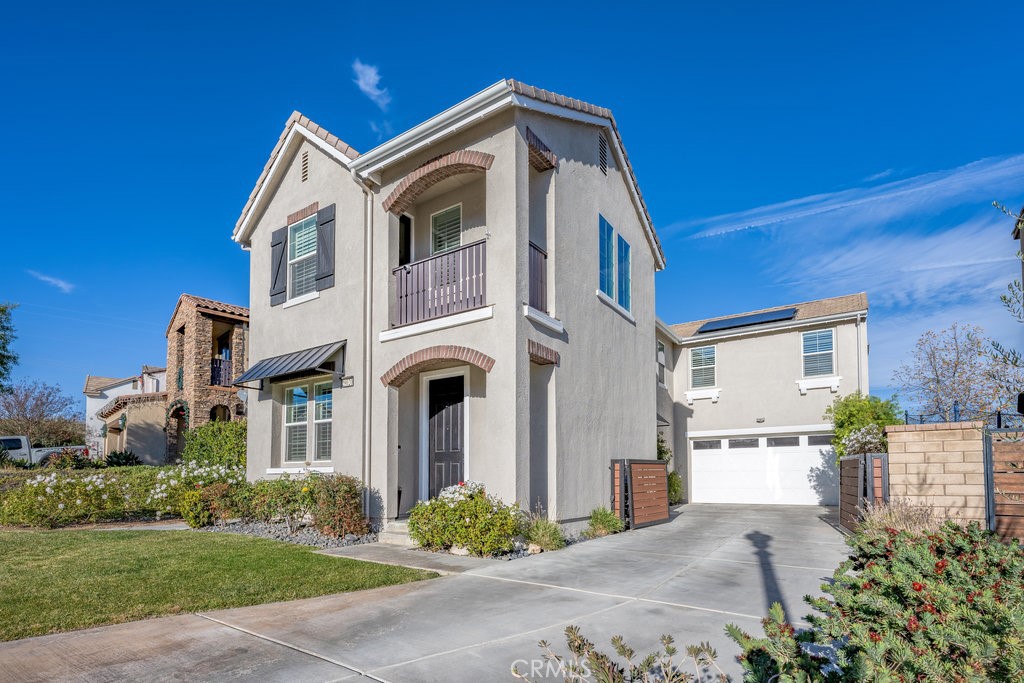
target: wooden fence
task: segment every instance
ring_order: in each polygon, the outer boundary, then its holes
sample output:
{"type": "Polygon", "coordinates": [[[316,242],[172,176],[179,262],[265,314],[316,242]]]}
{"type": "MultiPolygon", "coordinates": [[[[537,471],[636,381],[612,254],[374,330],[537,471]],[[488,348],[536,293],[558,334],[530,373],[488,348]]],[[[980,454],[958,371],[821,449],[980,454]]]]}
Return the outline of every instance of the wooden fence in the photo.
{"type": "Polygon", "coordinates": [[[861,518],[862,513],[868,505],[885,502],[889,500],[888,471],[888,454],[867,454],[861,455],[844,456],[840,460],[840,502],[839,509],[840,525],[853,532],[861,518]]]}
{"type": "Polygon", "coordinates": [[[629,528],[638,528],[668,521],[670,517],[668,499],[667,462],[655,460],[612,460],[611,467],[612,509],[619,518],[626,522],[629,528]]]}
{"type": "Polygon", "coordinates": [[[990,527],[1005,539],[1016,538],[1024,540],[1024,433],[1017,430],[1001,430],[997,429],[986,432],[986,481],[988,492],[990,527]]]}

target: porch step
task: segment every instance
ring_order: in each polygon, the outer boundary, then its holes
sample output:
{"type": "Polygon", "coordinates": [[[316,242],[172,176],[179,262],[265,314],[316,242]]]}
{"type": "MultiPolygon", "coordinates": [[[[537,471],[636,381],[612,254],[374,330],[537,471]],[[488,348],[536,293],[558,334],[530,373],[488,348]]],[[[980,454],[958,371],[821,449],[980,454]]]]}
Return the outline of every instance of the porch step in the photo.
{"type": "Polygon", "coordinates": [[[416,547],[418,544],[409,536],[408,522],[394,520],[388,522],[378,535],[378,542],[382,544],[404,547],[416,547]]]}

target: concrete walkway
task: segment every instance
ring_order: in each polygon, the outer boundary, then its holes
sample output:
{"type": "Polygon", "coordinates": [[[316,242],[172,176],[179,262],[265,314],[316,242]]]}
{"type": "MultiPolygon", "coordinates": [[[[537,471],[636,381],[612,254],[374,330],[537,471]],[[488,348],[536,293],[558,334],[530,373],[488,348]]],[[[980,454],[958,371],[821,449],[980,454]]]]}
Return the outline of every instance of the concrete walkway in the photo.
{"type": "Polygon", "coordinates": [[[680,646],[707,639],[718,649],[721,665],[738,680],[737,648],[722,631],[729,621],[759,634],[759,621],[771,602],[780,601],[797,621],[809,611],[801,596],[817,593],[846,553],[831,512],[820,508],[689,505],[670,523],[583,543],[564,550],[509,562],[495,562],[436,580],[355,593],[202,614],[171,617],[0,644],[0,681],[202,680],[247,679],[265,681],[374,680],[403,682],[511,680],[508,669],[516,661],[523,670],[542,657],[536,641],[546,639],[564,653],[563,629],[569,624],[579,624],[586,636],[603,645],[619,633],[640,653],[656,649],[661,633],[672,634],[680,646]]]}

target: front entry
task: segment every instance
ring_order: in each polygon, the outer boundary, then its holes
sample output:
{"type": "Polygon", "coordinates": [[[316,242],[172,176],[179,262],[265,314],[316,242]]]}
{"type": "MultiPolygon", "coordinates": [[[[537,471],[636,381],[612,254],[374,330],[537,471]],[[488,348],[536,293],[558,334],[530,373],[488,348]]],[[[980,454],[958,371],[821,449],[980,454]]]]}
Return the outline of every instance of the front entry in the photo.
{"type": "Polygon", "coordinates": [[[428,431],[428,449],[429,497],[434,499],[442,488],[458,484],[464,479],[464,387],[465,377],[461,375],[431,380],[429,382],[428,431]]]}

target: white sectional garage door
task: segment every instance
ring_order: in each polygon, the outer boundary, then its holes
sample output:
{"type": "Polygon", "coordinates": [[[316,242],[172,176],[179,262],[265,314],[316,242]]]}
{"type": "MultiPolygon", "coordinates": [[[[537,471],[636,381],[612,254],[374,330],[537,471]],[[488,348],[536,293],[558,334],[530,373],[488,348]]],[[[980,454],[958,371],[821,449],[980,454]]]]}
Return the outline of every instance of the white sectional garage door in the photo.
{"type": "Polygon", "coordinates": [[[691,439],[692,503],[712,503],[803,505],[838,505],[838,470],[833,449],[826,445],[808,445],[808,435],[789,435],[782,437],[762,437],[739,436],[733,438],[691,439]]]}

